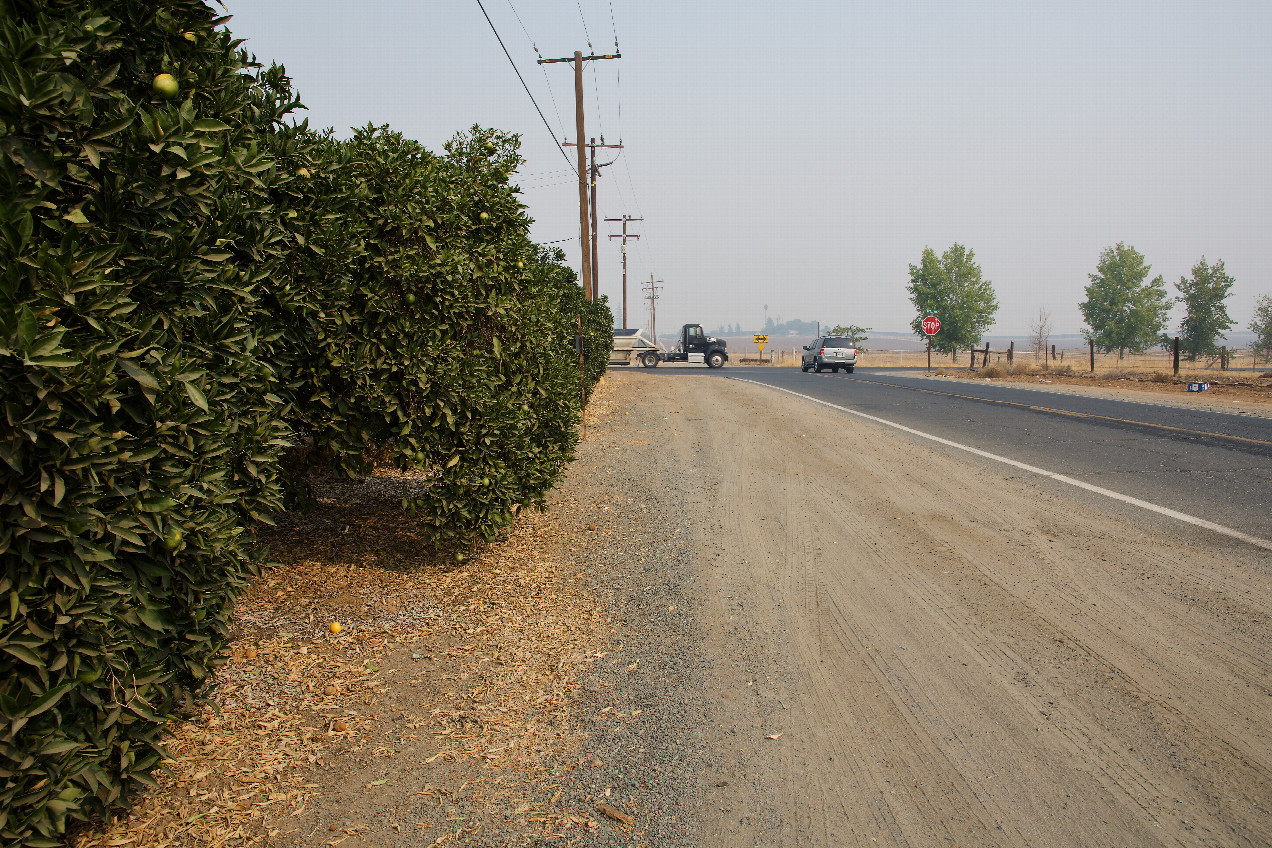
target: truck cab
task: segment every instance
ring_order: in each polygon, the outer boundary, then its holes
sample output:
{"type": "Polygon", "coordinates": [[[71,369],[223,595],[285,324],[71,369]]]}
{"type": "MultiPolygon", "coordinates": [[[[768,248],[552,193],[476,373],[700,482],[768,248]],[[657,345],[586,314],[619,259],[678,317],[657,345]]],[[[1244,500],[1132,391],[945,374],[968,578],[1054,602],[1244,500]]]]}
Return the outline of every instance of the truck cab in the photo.
{"type": "Polygon", "coordinates": [[[705,364],[711,368],[720,368],[728,361],[727,344],[724,340],[706,335],[700,324],[685,324],[682,328],[681,337],[675,349],[668,352],[646,352],[638,358],[644,367],[656,367],[659,362],[683,362],[705,364]]]}
{"type": "Polygon", "coordinates": [[[682,330],[681,349],[688,354],[702,353],[705,357],[709,341],[700,324],[688,324],[683,326],[682,330]]]}

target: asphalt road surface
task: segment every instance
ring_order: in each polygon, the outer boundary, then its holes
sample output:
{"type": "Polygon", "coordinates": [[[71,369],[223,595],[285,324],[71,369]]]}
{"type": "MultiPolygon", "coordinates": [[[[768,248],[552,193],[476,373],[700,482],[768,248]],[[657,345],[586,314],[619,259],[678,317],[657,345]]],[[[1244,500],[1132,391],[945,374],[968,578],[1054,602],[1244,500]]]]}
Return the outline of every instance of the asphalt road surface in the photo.
{"type": "Polygon", "coordinates": [[[708,763],[692,796],[704,801],[684,844],[708,846],[1266,846],[1272,844],[1272,537],[1272,428],[1266,420],[927,379],[893,372],[812,375],[793,369],[611,369],[613,417],[588,437],[587,456],[602,460],[597,509],[613,539],[631,538],[656,522],[690,545],[684,596],[664,599],[663,616],[692,614],[697,630],[675,649],[704,674],[706,710],[699,726],[658,725],[708,763]]]}
{"type": "MultiPolygon", "coordinates": [[[[795,368],[727,367],[710,375],[749,380],[793,392],[1088,483],[1104,489],[1214,523],[1263,540],[1272,540],[1272,418],[1033,390],[1008,384],[932,378],[897,369],[858,370],[853,373],[804,373],[795,368]]],[[[685,373],[684,369],[665,369],[660,376],[685,373]]],[[[835,429],[851,431],[850,417],[835,429]]],[[[826,413],[828,430],[836,413],[828,409],[826,413]]]]}

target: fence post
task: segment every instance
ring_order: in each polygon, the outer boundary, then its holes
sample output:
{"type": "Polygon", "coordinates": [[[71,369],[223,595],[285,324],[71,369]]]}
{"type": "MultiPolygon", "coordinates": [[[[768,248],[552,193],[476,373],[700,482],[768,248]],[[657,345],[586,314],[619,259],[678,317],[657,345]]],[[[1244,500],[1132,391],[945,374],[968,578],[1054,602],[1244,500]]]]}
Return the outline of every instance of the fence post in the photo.
{"type": "Polygon", "coordinates": [[[1014,355],[1014,340],[1010,342],[1007,354],[1008,362],[1010,365],[1013,361],[1014,355]]]}
{"type": "Polygon", "coordinates": [[[1051,346],[1051,360],[1056,362],[1056,347],[1053,343],[1051,346]]]}
{"type": "Polygon", "coordinates": [[[977,350],[971,348],[970,353],[970,359],[969,368],[973,370],[975,369],[975,362],[977,350]]]}
{"type": "Polygon", "coordinates": [[[1095,368],[1095,357],[1094,344],[1093,340],[1089,341],[1090,351],[1090,371],[1093,375],[1095,368]]]}
{"type": "Polygon", "coordinates": [[[1220,367],[1221,371],[1227,371],[1227,351],[1226,346],[1221,346],[1220,363],[1220,367]]]}
{"type": "Polygon", "coordinates": [[[1179,376],[1179,337],[1174,337],[1173,342],[1173,372],[1174,376],[1179,376]]]}

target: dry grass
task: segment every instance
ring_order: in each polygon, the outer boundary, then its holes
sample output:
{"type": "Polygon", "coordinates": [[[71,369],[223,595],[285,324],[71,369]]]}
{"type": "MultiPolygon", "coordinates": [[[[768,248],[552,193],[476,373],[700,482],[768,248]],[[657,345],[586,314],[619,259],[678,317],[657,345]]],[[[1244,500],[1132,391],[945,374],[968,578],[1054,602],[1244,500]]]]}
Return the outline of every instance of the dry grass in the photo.
{"type": "Polygon", "coordinates": [[[1053,366],[1049,369],[1015,362],[1010,368],[1004,363],[994,363],[976,370],[965,368],[943,368],[934,372],[939,376],[968,380],[1001,380],[1009,382],[1042,382],[1101,389],[1186,397],[1191,401],[1236,405],[1251,409],[1272,409],[1272,372],[1258,376],[1239,372],[1186,372],[1176,376],[1168,371],[1117,367],[1103,369],[1094,375],[1085,369],[1076,370],[1070,365],[1053,366]],[[1189,383],[1207,383],[1210,389],[1204,394],[1187,392],[1189,383]]]}
{"type": "Polygon", "coordinates": [[[1031,375],[1037,373],[1043,373],[1044,369],[1029,363],[1019,362],[1006,363],[1001,361],[982,368],[977,372],[981,377],[991,378],[999,378],[1031,375]]]}

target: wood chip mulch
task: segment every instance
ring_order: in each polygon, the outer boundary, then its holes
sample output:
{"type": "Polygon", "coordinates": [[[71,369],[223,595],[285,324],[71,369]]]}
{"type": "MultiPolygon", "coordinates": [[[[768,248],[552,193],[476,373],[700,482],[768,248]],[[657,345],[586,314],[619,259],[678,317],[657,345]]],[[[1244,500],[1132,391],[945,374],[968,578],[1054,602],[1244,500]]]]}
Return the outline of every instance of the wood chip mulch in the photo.
{"type": "Polygon", "coordinates": [[[75,848],[159,848],[163,846],[531,844],[574,840],[597,825],[596,810],[562,800],[560,776],[591,761],[570,712],[582,672],[614,648],[605,611],[562,562],[579,519],[564,505],[547,514],[523,515],[503,540],[473,552],[463,563],[426,547],[394,500],[365,496],[365,488],[349,482],[322,494],[318,510],[268,532],[272,558],[279,560],[238,600],[234,636],[202,712],[174,725],[160,785],[110,821],[72,835],[75,848]]]}

